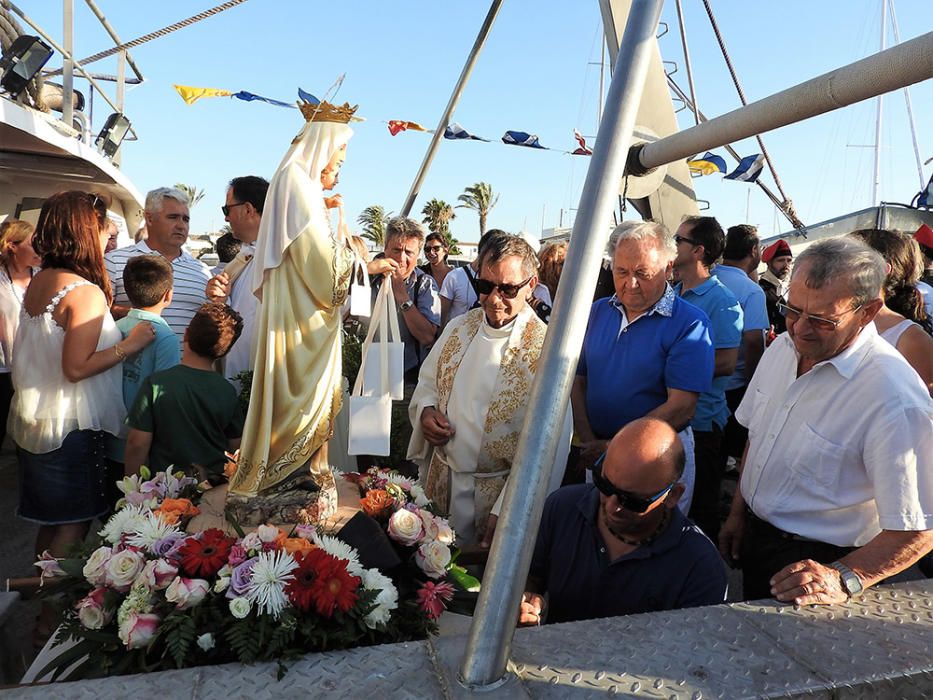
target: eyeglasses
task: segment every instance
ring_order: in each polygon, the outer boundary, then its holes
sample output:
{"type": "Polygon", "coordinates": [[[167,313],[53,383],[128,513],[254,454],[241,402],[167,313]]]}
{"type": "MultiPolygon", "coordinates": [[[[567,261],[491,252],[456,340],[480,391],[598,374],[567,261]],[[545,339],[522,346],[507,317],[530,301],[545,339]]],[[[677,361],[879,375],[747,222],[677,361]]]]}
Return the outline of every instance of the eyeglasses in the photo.
{"type": "Polygon", "coordinates": [[[777,305],[778,310],[787,321],[794,323],[798,321],[801,317],[805,317],[810,325],[815,328],[829,332],[835,331],[842,321],[842,317],[857,311],[865,305],[863,304],[842,313],[839,319],[835,320],[804,313],[800,310],[794,308],[780,301],[777,305]]]}
{"type": "Polygon", "coordinates": [[[228,216],[232,208],[246,204],[246,202],[242,202],[229,205],[222,205],[221,209],[224,216],[228,216]]]}
{"type": "Polygon", "coordinates": [[[679,235],[675,235],[674,238],[677,244],[685,242],[693,246],[698,246],[703,245],[693,239],[687,238],[679,235]]]}
{"type": "Polygon", "coordinates": [[[654,495],[647,497],[638,496],[627,491],[619,489],[602,475],[602,465],[607,453],[603,453],[592,467],[593,483],[600,492],[607,497],[615,496],[622,508],[635,513],[645,513],[653,504],[666,496],[676,484],[676,480],[654,495]]]}
{"type": "Polygon", "coordinates": [[[490,295],[494,290],[498,289],[501,296],[508,299],[514,299],[522,288],[530,282],[534,275],[518,284],[497,284],[487,280],[477,277],[475,280],[475,288],[479,295],[490,295]]]}
{"type": "Polygon", "coordinates": [[[424,248],[425,252],[438,252],[442,250],[444,246],[438,245],[436,246],[427,246],[424,248]]]}

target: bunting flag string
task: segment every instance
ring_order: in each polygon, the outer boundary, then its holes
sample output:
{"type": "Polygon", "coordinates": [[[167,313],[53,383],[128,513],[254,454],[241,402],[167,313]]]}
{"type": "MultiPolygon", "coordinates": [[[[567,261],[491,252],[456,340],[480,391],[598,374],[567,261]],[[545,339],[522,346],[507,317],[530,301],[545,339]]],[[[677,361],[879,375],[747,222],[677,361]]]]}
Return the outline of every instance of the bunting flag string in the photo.
{"type": "Polygon", "coordinates": [[[509,130],[501,138],[502,142],[507,144],[553,151],[541,145],[537,136],[526,132],[509,130]]]}
{"type": "Polygon", "coordinates": [[[724,179],[748,182],[755,182],[762,172],[764,163],[764,156],[760,154],[753,155],[744,157],[733,172],[725,176],[724,179]]]}
{"type": "MultiPolygon", "coordinates": [[[[231,97],[250,102],[257,101],[280,107],[296,109],[298,105],[266,97],[247,91],[242,90],[234,92],[225,89],[197,87],[174,84],[174,88],[186,104],[191,105],[203,98],[220,97],[231,97]]],[[[320,99],[298,87],[298,96],[304,101],[319,105],[320,99]]]]}
{"type": "Polygon", "coordinates": [[[460,124],[454,122],[446,127],[444,134],[444,139],[457,140],[474,140],[486,142],[489,142],[489,140],[470,133],[463,128],[460,124]]]}

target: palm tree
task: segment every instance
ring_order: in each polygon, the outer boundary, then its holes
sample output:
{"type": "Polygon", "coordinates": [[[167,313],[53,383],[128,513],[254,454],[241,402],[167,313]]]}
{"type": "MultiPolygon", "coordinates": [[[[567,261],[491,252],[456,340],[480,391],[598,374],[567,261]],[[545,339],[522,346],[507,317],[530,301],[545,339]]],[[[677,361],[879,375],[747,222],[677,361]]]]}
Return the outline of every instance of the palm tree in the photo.
{"type": "Polygon", "coordinates": [[[205,191],[194,186],[181,183],[176,183],[175,188],[185,193],[189,199],[189,207],[192,208],[202,200],[205,195],[205,191]]]}
{"type": "Polygon", "coordinates": [[[481,237],[486,230],[486,219],[489,212],[498,202],[499,195],[494,193],[491,186],[487,183],[483,182],[479,182],[471,186],[465,188],[464,193],[458,196],[458,201],[463,202],[456,208],[467,208],[476,211],[479,217],[480,235],[481,237]]]}
{"type": "Polygon", "coordinates": [[[382,206],[378,205],[371,205],[363,210],[358,217],[357,220],[363,230],[360,236],[371,241],[378,247],[384,247],[386,226],[391,216],[391,212],[386,213],[382,206]]]}
{"type": "Polygon", "coordinates": [[[426,215],[421,221],[426,224],[431,232],[447,235],[449,232],[449,221],[455,218],[454,208],[445,201],[434,198],[427,202],[422,210],[422,214],[426,215]]]}

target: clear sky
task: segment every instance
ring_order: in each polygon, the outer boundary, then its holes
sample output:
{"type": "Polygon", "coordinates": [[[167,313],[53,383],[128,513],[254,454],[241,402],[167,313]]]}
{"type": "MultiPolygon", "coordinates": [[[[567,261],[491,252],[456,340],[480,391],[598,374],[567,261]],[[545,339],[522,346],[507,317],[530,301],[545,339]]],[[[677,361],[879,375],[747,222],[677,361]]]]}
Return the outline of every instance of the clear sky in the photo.
{"type": "MultiPolygon", "coordinates": [[[[341,72],[347,75],[337,99],[358,103],[366,122],[355,126],[340,184],[350,221],[371,203],[398,212],[430,141],[429,135],[410,132],[390,137],[384,121],[404,118],[435,127],[489,6],[485,0],[455,3],[422,0],[400,3],[361,1],[250,0],[235,8],[133,50],[146,82],[128,89],[126,110],[141,140],[124,146],[124,169],[141,191],[181,181],[204,189],[208,195],[193,210],[192,232],[216,230],[224,223],[220,210],[229,178],[250,173],[270,177],[302,122],[298,111],[225,98],[203,100],[188,107],[171,87],[173,83],[247,91],[287,101],[295,100],[297,86],[321,96],[341,72]]],[[[433,196],[454,203],[464,187],[483,180],[502,195],[488,225],[538,236],[542,226],[571,225],[589,159],[504,145],[497,141],[508,128],[537,134],[544,146],[572,151],[574,127],[591,139],[596,131],[601,25],[596,0],[506,0],[453,119],[493,143],[443,141],[414,212],[433,196]]],[[[749,100],[755,100],[875,52],[879,46],[880,0],[834,0],[755,3],[726,0],[714,4],[718,21],[749,100]]],[[[871,205],[872,157],[876,105],[871,101],[764,135],[785,189],[807,224],[871,205]]],[[[683,1],[700,108],[711,117],[740,105],[700,1],[683,1]]],[[[881,200],[907,202],[920,188],[903,97],[899,91],[885,100],[881,200]]],[[[759,188],[713,176],[693,181],[699,195],[724,225],[747,222],[759,225],[764,236],[788,229],[759,188]]],[[[218,4],[213,0],[162,0],[157,3],[97,1],[124,40],[130,40],[218,4]]],[[[113,45],[84,3],[76,0],[75,51],[81,58],[113,45]]],[[[933,80],[911,89],[923,160],[933,157],[933,80]]],[[[902,41],[933,30],[933,17],[925,0],[900,0],[895,4],[902,41]]],[[[687,89],[674,2],[666,2],[662,18],[672,30],[659,41],[663,58],[679,62],[678,82],[687,89]]],[[[61,3],[54,0],[23,0],[18,4],[57,39],[61,39],[61,3]]],[[[459,209],[451,231],[462,241],[476,241],[479,222],[472,211],[459,209]]],[[[759,152],[753,139],[732,145],[743,155],[759,152]]],[[[96,72],[117,72],[113,57],[92,65],[96,72]]],[[[106,104],[97,100],[95,124],[104,122],[106,104]]],[[[682,128],[692,125],[691,113],[679,114],[682,128]]]]}

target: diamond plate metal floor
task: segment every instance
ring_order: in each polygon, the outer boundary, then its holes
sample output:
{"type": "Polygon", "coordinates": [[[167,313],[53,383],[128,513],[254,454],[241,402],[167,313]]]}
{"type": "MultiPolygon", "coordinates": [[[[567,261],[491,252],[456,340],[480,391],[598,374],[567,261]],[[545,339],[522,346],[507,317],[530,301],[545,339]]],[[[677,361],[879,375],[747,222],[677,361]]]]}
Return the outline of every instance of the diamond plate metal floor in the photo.
{"type": "Polygon", "coordinates": [[[771,601],[735,604],[517,630],[513,643],[510,681],[493,692],[471,693],[455,680],[465,638],[461,636],[443,637],[427,642],[390,645],[308,656],[292,665],[283,681],[276,681],[276,664],[231,665],[91,681],[7,689],[4,698],[53,698],[168,697],[192,700],[247,697],[256,700],[305,696],[320,698],[583,698],[607,696],[699,700],[706,698],[928,698],[933,697],[933,580],[877,587],[848,605],[797,609],[771,601]]]}

